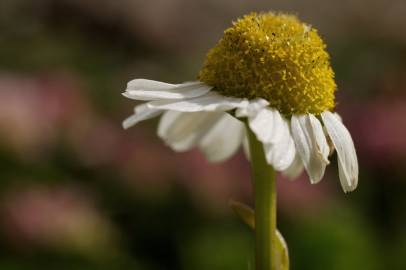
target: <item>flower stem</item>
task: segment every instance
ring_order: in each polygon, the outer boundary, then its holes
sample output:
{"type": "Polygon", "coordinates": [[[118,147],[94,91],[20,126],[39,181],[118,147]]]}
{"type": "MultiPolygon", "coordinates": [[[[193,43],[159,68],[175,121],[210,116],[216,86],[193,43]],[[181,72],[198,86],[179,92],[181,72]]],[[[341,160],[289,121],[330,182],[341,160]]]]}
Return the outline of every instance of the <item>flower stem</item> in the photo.
{"type": "Polygon", "coordinates": [[[276,181],[275,172],[272,166],[268,165],[266,161],[262,143],[258,141],[256,137],[249,128],[247,128],[248,132],[253,182],[254,187],[255,205],[255,222],[256,262],[256,270],[277,270],[276,261],[276,213],[277,209],[276,204],[276,181]]]}

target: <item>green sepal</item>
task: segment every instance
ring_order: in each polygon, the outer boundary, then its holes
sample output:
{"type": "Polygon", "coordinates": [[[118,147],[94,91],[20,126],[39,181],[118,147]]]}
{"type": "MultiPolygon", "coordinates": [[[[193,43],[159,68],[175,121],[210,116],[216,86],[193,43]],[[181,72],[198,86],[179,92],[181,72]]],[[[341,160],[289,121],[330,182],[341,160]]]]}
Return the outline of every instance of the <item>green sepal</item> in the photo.
{"type": "Polygon", "coordinates": [[[254,210],[250,207],[247,205],[240,202],[234,200],[230,200],[229,203],[230,206],[237,215],[238,217],[242,219],[242,221],[252,229],[254,230],[255,228],[255,223],[254,210]]]}
{"type": "MultiPolygon", "coordinates": [[[[255,230],[255,213],[253,209],[247,205],[237,201],[230,200],[229,204],[233,210],[242,220],[242,221],[252,229],[255,230]]],[[[276,257],[278,261],[277,265],[279,266],[278,270],[289,270],[289,257],[287,244],[279,230],[276,230],[277,248],[277,252],[276,257]]]]}

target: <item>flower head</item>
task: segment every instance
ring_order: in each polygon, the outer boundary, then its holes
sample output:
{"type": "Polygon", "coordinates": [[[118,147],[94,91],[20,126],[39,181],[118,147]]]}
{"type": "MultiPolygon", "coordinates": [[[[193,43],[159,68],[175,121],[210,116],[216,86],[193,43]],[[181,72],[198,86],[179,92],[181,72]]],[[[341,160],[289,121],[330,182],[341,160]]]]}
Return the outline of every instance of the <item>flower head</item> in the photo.
{"type": "Polygon", "coordinates": [[[123,126],[127,128],[141,121],[163,114],[158,129],[158,134],[174,151],[185,151],[195,147],[199,147],[209,160],[215,162],[223,161],[232,155],[243,145],[248,156],[246,128],[250,128],[262,144],[267,162],[276,169],[291,177],[297,176],[304,168],[308,173],[311,183],[317,183],[321,180],[333,149],[337,151],[340,182],[345,192],[354,190],[358,182],[358,162],[351,136],[336,113],[331,112],[334,108],[334,93],[336,89],[333,72],[329,63],[329,56],[325,49],[325,45],[315,29],[299,21],[296,17],[291,15],[268,13],[258,14],[252,13],[235,22],[233,26],[225,31],[224,36],[208,54],[197,81],[180,84],[172,84],[142,79],[136,79],[129,82],[124,96],[131,99],[148,101],[135,107],[134,114],[123,122],[123,126]],[[246,117],[247,126],[238,120],[246,117]]]}
{"type": "Polygon", "coordinates": [[[224,36],[214,48],[210,50],[199,76],[199,80],[214,87],[220,94],[249,99],[262,98],[268,101],[271,107],[275,108],[285,115],[309,113],[318,114],[326,110],[334,109],[334,94],[336,87],[334,80],[334,75],[329,62],[329,56],[325,49],[325,45],[315,29],[299,21],[295,16],[282,14],[266,13],[258,14],[252,13],[236,21],[230,28],[225,31],[224,36]]]}

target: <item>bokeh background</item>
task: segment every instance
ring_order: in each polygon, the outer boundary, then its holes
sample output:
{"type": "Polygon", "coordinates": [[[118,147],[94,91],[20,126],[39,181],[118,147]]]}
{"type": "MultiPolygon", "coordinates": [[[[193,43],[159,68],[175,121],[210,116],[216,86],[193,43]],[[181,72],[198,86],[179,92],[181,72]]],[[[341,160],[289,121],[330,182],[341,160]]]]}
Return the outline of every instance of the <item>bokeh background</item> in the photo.
{"type": "Polygon", "coordinates": [[[360,165],[360,185],[354,193],[344,195],[339,184],[336,166],[329,166],[324,179],[319,185],[310,185],[306,175],[293,182],[281,177],[278,181],[279,195],[279,227],[289,244],[292,270],[406,269],[406,19],[406,0],[295,1],[291,0],[256,1],[230,0],[118,0],[0,0],[0,269],[102,269],[179,270],[253,269],[253,236],[249,229],[238,220],[227,205],[230,198],[252,204],[249,165],[242,153],[222,164],[209,164],[197,150],[176,155],[155,136],[156,120],[142,123],[128,131],[122,131],[121,121],[131,113],[134,103],[121,96],[128,80],[135,78],[148,78],[176,83],[195,79],[208,49],[214,45],[233,19],[251,11],[277,10],[298,14],[300,18],[316,27],[327,43],[339,88],[337,108],[354,138],[360,165]]]}

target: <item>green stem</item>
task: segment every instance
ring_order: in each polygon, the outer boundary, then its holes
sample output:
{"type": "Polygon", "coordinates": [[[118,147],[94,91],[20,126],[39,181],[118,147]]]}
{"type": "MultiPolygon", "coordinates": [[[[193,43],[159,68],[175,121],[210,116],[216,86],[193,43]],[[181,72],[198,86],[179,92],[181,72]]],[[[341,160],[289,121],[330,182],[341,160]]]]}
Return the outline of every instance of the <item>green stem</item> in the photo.
{"type": "Polygon", "coordinates": [[[254,191],[255,201],[255,216],[256,266],[256,270],[276,270],[276,212],[276,181],[275,172],[271,166],[267,164],[262,143],[258,141],[256,137],[249,128],[247,128],[249,141],[254,191]]]}

